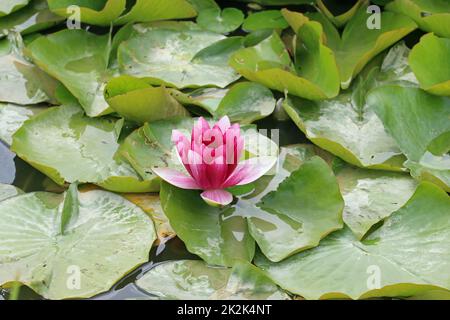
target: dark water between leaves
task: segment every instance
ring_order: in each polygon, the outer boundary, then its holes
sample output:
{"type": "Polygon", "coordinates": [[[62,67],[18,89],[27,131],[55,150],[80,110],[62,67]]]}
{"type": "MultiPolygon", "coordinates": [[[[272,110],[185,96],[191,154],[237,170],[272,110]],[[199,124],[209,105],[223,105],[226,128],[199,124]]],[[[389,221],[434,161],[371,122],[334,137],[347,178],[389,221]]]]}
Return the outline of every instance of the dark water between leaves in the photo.
{"type": "MultiPolygon", "coordinates": [[[[134,283],[135,281],[153,267],[165,261],[187,259],[199,259],[198,257],[188,252],[182,240],[175,238],[162,245],[152,248],[148,262],[140,266],[117,282],[108,292],[99,295],[92,298],[97,300],[114,299],[150,299],[153,297],[140,290],[134,283]]],[[[63,190],[44,175],[13,154],[10,150],[8,146],[0,142],[0,183],[12,184],[26,192],[42,191],[55,192],[62,192],[63,190]]],[[[279,142],[280,146],[298,143],[304,143],[308,141],[305,137],[292,121],[279,121],[273,116],[257,122],[258,129],[265,129],[270,132],[271,128],[279,130],[279,142]]],[[[19,299],[44,299],[27,287],[23,286],[20,288],[19,299]]],[[[9,299],[9,290],[0,290],[0,300],[9,299]]]]}

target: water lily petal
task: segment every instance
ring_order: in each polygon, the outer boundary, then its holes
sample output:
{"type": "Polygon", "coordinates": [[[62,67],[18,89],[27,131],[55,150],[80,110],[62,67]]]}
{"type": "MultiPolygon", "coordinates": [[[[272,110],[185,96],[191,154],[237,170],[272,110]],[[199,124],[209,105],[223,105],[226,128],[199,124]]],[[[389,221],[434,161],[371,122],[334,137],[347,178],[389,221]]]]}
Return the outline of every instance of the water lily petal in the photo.
{"type": "Polygon", "coordinates": [[[210,205],[215,206],[224,206],[232,202],[233,198],[233,195],[229,192],[225,190],[221,189],[217,189],[215,190],[207,190],[201,193],[201,196],[205,202],[206,202],[210,205]]]}
{"type": "Polygon", "coordinates": [[[213,189],[220,188],[221,186],[228,177],[228,166],[225,161],[224,154],[224,146],[217,148],[213,148],[205,147],[203,154],[203,159],[206,165],[206,175],[210,183],[209,189],[213,189]]]}
{"type": "Polygon", "coordinates": [[[178,130],[173,130],[172,133],[172,140],[175,144],[176,146],[179,159],[183,164],[187,163],[187,155],[188,151],[190,148],[190,143],[186,136],[180,131],[178,130]]]}
{"type": "Polygon", "coordinates": [[[202,144],[203,139],[203,135],[205,131],[210,129],[209,123],[202,117],[200,117],[195,125],[193,126],[191,136],[191,148],[194,149],[194,145],[197,144],[197,145],[202,144]]]}
{"type": "Polygon", "coordinates": [[[172,142],[177,143],[181,141],[188,141],[187,137],[180,131],[175,129],[173,130],[172,131],[172,136],[171,138],[172,142]]]}
{"type": "Polygon", "coordinates": [[[226,188],[237,185],[244,185],[252,182],[258,179],[270,170],[275,164],[278,158],[275,157],[266,156],[262,157],[252,158],[241,162],[225,182],[222,187],[226,188]]]}
{"type": "Polygon", "coordinates": [[[175,170],[168,168],[152,168],[153,172],[162,179],[175,186],[180,188],[187,189],[201,189],[200,187],[193,178],[185,175],[175,170]]]}
{"type": "Polygon", "coordinates": [[[229,116],[223,116],[214,126],[214,128],[218,128],[221,130],[222,134],[225,134],[228,129],[229,129],[231,125],[230,120],[228,117],[229,116]]]}
{"type": "Polygon", "coordinates": [[[239,124],[233,124],[227,131],[224,137],[225,144],[226,148],[226,161],[230,166],[229,170],[229,174],[231,174],[237,166],[240,158],[242,154],[244,147],[244,138],[240,134],[240,128],[239,124]]]}
{"type": "Polygon", "coordinates": [[[202,189],[206,189],[210,188],[210,183],[208,177],[206,173],[206,165],[203,160],[202,155],[192,150],[188,150],[188,162],[185,166],[189,173],[192,177],[202,189]]]}
{"type": "Polygon", "coordinates": [[[209,147],[214,148],[220,147],[220,146],[224,145],[225,142],[224,137],[221,131],[218,127],[215,126],[214,128],[206,130],[203,134],[203,138],[202,143],[209,147]]]}

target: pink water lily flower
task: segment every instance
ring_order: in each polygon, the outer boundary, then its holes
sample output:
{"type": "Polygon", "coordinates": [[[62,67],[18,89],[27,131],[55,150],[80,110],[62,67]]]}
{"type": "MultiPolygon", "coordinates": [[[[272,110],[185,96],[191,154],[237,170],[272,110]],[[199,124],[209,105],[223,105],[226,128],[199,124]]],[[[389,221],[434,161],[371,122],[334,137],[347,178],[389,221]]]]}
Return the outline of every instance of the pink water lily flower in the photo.
{"type": "Polygon", "coordinates": [[[200,195],[208,204],[223,206],[232,202],[234,196],[225,188],[251,183],[259,178],[272,168],[276,161],[276,157],[266,157],[252,158],[238,163],[244,149],[244,139],[241,135],[239,124],[230,124],[230,119],[226,116],[218,121],[212,128],[204,118],[200,117],[193,127],[190,140],[178,130],[172,130],[172,140],[176,146],[179,158],[190,176],[169,168],[153,168],[154,173],[167,182],[179,188],[204,190],[200,195]]]}

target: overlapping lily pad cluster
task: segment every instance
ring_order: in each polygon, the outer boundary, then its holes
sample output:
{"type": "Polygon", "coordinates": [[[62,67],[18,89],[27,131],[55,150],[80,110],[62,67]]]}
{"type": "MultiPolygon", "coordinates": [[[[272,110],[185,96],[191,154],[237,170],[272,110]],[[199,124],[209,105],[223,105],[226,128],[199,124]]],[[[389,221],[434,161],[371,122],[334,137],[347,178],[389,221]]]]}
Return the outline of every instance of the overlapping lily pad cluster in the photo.
{"type": "Polygon", "coordinates": [[[90,297],[105,291],[134,268],[148,261],[151,247],[177,236],[199,260],[183,260],[161,263],[136,280],[136,285],[152,297],[167,299],[291,299],[395,297],[404,298],[450,298],[450,290],[450,89],[450,2],[442,0],[413,0],[371,1],[381,6],[379,17],[368,12],[369,0],[355,0],[351,6],[330,0],[280,0],[236,1],[236,7],[223,8],[213,0],[101,0],[12,0],[0,2],[0,144],[52,180],[53,185],[38,192],[23,191],[9,184],[0,184],[0,283],[5,289],[20,282],[47,299],[90,297]],[[188,133],[199,115],[216,120],[226,115],[240,125],[249,142],[244,148],[245,156],[278,155],[278,166],[250,185],[229,189],[236,196],[230,205],[215,208],[202,201],[199,190],[185,190],[160,181],[151,169],[157,167],[181,168],[170,136],[174,129],[188,133]],[[304,143],[277,147],[257,148],[251,141],[269,140],[255,130],[269,123],[280,130],[280,139],[304,143]],[[66,18],[72,19],[75,11],[81,20],[81,29],[67,29],[66,18]],[[67,278],[76,267],[81,278],[70,285],[67,278]],[[379,19],[379,28],[368,28],[368,19],[379,19]],[[299,129],[284,131],[285,123],[294,123],[299,129]],[[64,193],[51,193],[57,184],[64,193]]]}

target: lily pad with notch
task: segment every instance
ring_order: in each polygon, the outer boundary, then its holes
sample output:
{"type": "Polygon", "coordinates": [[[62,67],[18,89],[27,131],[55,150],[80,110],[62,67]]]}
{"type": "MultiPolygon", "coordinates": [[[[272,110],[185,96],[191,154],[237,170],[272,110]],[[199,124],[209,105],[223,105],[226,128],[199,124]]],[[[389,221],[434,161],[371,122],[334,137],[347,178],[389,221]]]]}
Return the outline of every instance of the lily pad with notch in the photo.
{"type": "Polygon", "coordinates": [[[118,140],[122,122],[111,118],[88,118],[79,106],[67,105],[58,107],[50,108],[36,116],[31,120],[26,122],[13,136],[13,143],[11,148],[17,155],[37,169],[45,174],[58,184],[62,185],[66,182],[94,183],[107,189],[118,192],[142,192],[155,191],[155,187],[151,181],[144,181],[127,162],[115,156],[120,144],[118,140]]]}
{"type": "Polygon", "coordinates": [[[253,265],[246,262],[238,262],[231,268],[212,267],[201,261],[189,260],[167,262],[159,265],[150,270],[141,278],[137,280],[136,284],[142,289],[150,294],[154,295],[160,299],[199,300],[287,300],[289,297],[272,282],[263,272],[253,265]]]}
{"type": "Polygon", "coordinates": [[[448,213],[450,209],[450,198],[444,191],[432,184],[423,182],[405,205],[390,216],[383,225],[361,242],[356,239],[349,229],[344,229],[330,235],[317,247],[293,256],[279,263],[273,263],[261,255],[256,256],[256,265],[263,269],[269,277],[284,289],[308,299],[340,299],[344,298],[361,299],[373,297],[407,297],[438,289],[450,290],[450,281],[447,275],[450,252],[446,246],[450,236],[448,213]]]}
{"type": "Polygon", "coordinates": [[[228,64],[228,60],[231,54],[242,47],[242,37],[227,37],[210,31],[154,29],[143,33],[134,35],[128,40],[121,43],[118,50],[118,58],[121,71],[126,74],[145,79],[152,84],[180,88],[194,88],[204,86],[210,86],[225,87],[240,77],[228,64]]]}
{"type": "Polygon", "coordinates": [[[0,285],[6,285],[13,282],[19,282],[29,287],[44,297],[50,299],[87,298],[108,290],[118,280],[137,266],[147,261],[150,249],[155,238],[155,233],[152,221],[141,209],[118,195],[108,192],[97,190],[79,193],[74,183],[64,195],[42,192],[20,195],[0,202],[0,217],[3,223],[0,228],[0,244],[3,249],[0,253],[0,285]],[[76,275],[70,283],[68,275],[76,275]]]}

